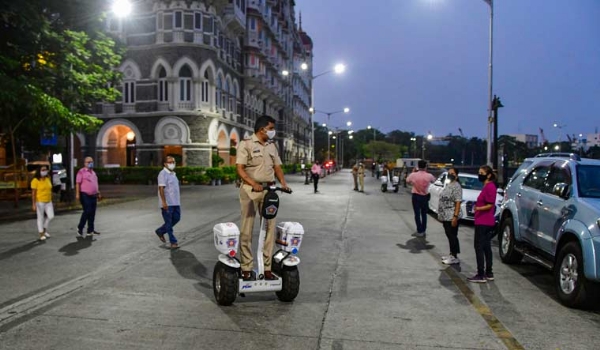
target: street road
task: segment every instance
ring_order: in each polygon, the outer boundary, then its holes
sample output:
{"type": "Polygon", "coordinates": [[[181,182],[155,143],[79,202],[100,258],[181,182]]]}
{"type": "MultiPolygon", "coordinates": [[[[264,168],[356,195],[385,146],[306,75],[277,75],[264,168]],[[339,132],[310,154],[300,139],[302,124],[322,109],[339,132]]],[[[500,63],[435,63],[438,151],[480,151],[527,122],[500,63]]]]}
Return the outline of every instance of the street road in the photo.
{"type": "Polygon", "coordinates": [[[293,195],[282,194],[278,221],[301,221],[306,232],[299,255],[301,286],[297,299],[291,303],[279,302],[274,293],[250,294],[229,307],[217,306],[212,291],[212,271],[218,255],[213,245],[212,227],[217,223],[231,221],[239,224],[239,204],[235,186],[182,186],[182,220],[175,230],[181,246],[179,250],[169,251],[152,232],[161,224],[157,196],[98,208],[96,227],[103,234],[83,240],[76,239],[75,230],[80,211],[58,215],[51,224],[52,239],[37,243],[35,220],[0,223],[0,349],[379,349],[593,349],[598,347],[600,315],[597,310],[575,310],[562,307],[554,294],[551,274],[537,265],[524,263],[515,267],[502,265],[494,247],[496,280],[485,284],[468,284],[464,278],[474,273],[473,227],[465,223],[460,229],[462,264],[452,267],[443,266],[438,258],[448,252],[448,244],[440,223],[430,216],[426,240],[411,237],[415,231],[409,191],[401,189],[400,193],[381,193],[376,178],[366,177],[366,194],[352,191],[352,177],[347,170],[324,178],[319,184],[320,193],[315,194],[299,175],[288,175],[293,195]]]}

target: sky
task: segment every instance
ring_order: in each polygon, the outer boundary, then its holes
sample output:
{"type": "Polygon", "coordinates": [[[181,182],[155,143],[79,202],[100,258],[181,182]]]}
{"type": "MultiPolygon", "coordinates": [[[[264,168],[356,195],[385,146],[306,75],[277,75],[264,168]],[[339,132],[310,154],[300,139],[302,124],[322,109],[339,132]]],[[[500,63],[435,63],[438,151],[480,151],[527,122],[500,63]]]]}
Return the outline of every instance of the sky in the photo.
{"type": "MultiPolygon", "coordinates": [[[[296,0],[296,10],[302,13],[302,28],[310,35],[314,43],[314,75],[327,71],[340,61],[348,67],[342,75],[326,74],[314,80],[315,108],[330,113],[350,106],[351,113],[332,115],[329,125],[341,127],[351,120],[356,131],[370,125],[385,133],[398,129],[424,135],[430,132],[435,136],[458,135],[461,127],[465,137],[487,138],[487,124],[490,6],[483,0],[296,0]]],[[[600,132],[600,0],[494,0],[493,75],[493,93],[499,96],[504,107],[499,110],[499,134],[538,134],[541,127],[550,143],[566,135],[600,132]],[[555,122],[562,128],[552,127],[555,122]]],[[[315,114],[315,122],[325,122],[326,115],[315,114]]]]}

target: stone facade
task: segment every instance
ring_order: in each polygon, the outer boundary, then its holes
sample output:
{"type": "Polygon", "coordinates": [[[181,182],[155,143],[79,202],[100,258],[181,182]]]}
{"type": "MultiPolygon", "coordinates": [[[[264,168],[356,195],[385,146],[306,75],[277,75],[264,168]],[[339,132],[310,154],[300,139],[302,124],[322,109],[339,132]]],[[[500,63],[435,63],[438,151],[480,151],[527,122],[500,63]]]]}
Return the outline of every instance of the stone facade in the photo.
{"type": "Polygon", "coordinates": [[[95,135],[79,135],[82,153],[94,155],[99,166],[159,165],[166,154],[175,154],[185,166],[212,166],[212,155],[218,154],[226,165],[234,163],[229,151],[242,139],[251,136],[256,117],[266,114],[277,119],[277,139],[283,161],[289,163],[310,160],[310,96],[312,85],[312,40],[296,25],[294,0],[222,0],[190,1],[138,0],[134,6],[134,15],[126,19],[108,18],[107,29],[119,37],[128,49],[119,70],[124,74],[120,88],[123,96],[114,103],[98,102],[94,114],[105,122],[95,135]]]}

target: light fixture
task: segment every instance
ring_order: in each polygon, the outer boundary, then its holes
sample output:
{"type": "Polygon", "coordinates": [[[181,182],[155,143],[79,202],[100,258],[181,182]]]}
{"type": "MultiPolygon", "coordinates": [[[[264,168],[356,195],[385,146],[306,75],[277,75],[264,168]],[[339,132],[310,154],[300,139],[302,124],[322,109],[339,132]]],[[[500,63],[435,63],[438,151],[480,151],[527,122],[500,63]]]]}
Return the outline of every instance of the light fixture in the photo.
{"type": "Polygon", "coordinates": [[[304,62],[300,64],[300,66],[302,70],[307,70],[308,68],[308,64],[304,62]]]}
{"type": "Polygon", "coordinates": [[[349,113],[350,112],[350,108],[346,107],[346,109],[345,107],[343,111],[345,112],[343,113],[349,113]]]}
{"type": "Polygon", "coordinates": [[[114,0],[112,6],[112,10],[115,15],[122,18],[126,17],[130,14],[132,10],[132,6],[129,0],[114,0]]]}
{"type": "Polygon", "coordinates": [[[334,68],[335,73],[340,74],[344,72],[346,67],[345,66],[344,64],[337,64],[334,68]]]}
{"type": "Polygon", "coordinates": [[[288,76],[289,75],[289,71],[287,70],[283,70],[282,73],[283,76],[288,76]]]}
{"type": "Polygon", "coordinates": [[[352,122],[350,121],[349,120],[346,124],[348,127],[352,125],[352,122]]]}
{"type": "Polygon", "coordinates": [[[135,133],[133,131],[129,131],[126,135],[127,140],[129,141],[133,141],[135,137],[135,133]]]}

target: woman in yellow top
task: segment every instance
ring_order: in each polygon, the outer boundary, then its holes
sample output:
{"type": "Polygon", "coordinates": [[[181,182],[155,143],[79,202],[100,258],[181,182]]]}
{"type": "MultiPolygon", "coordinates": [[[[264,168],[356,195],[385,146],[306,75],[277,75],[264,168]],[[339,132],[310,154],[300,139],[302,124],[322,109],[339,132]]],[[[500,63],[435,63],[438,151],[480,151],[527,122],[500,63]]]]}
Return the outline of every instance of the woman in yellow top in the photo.
{"type": "Polygon", "coordinates": [[[32,209],[37,212],[37,223],[39,235],[39,240],[43,241],[51,235],[47,232],[48,225],[54,216],[54,212],[52,200],[52,183],[50,179],[48,166],[42,165],[36,172],[35,178],[31,181],[32,197],[32,209]],[[44,221],[44,214],[46,215],[46,219],[44,221]]]}

